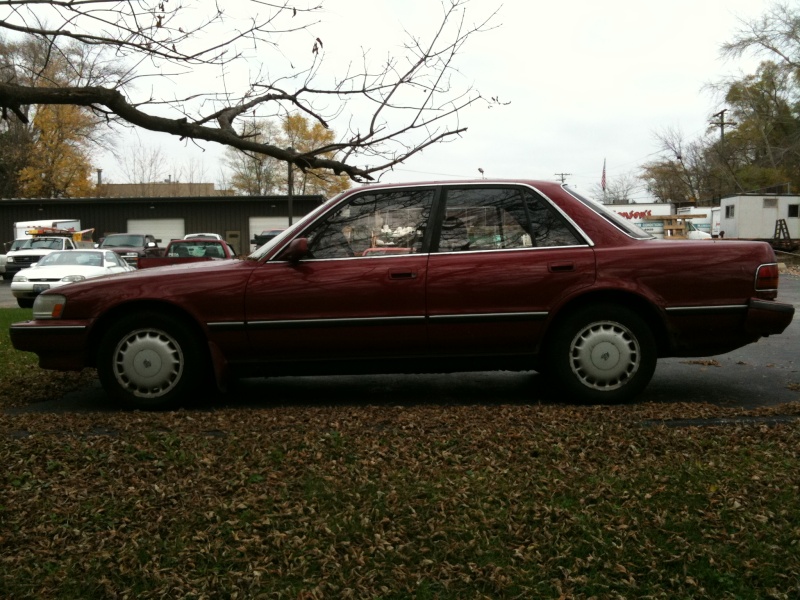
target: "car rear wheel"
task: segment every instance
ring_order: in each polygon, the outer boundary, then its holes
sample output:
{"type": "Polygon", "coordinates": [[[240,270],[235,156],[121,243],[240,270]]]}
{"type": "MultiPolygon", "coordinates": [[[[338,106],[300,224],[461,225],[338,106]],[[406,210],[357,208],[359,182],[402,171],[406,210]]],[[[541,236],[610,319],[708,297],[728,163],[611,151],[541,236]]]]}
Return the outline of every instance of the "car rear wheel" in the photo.
{"type": "Polygon", "coordinates": [[[609,304],[580,308],[567,316],[554,330],[548,350],[548,362],[550,370],[559,385],[575,399],[592,403],[619,403],[631,400],[644,390],[654,374],[657,356],[656,344],[652,332],[644,320],[635,312],[627,308],[609,304]]]}
{"type": "Polygon", "coordinates": [[[105,390],[113,398],[126,407],[142,409],[163,409],[175,407],[185,400],[198,388],[205,371],[201,340],[183,323],[156,313],[148,312],[130,315],[111,327],[100,344],[97,363],[98,375],[105,390]]]}

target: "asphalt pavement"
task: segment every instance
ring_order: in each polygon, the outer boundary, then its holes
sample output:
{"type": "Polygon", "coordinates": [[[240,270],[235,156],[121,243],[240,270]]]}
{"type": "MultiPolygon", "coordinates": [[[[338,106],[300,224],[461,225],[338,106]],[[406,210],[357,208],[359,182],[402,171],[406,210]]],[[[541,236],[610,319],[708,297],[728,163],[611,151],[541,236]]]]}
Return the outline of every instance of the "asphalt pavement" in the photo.
{"type": "MultiPolygon", "coordinates": [[[[243,380],[219,400],[226,406],[259,408],[280,405],[322,405],[334,403],[402,404],[424,402],[464,404],[525,403],[535,402],[552,403],[564,402],[557,393],[546,387],[541,376],[532,373],[483,372],[464,374],[297,377],[243,380]]],[[[653,380],[640,397],[641,402],[705,402],[724,407],[753,408],[800,401],[800,276],[785,274],[780,277],[779,300],[793,304],[796,309],[794,320],[782,335],[769,337],[724,355],[697,359],[670,358],[659,360],[653,380]]],[[[54,411],[113,410],[98,384],[66,397],[35,405],[37,410],[54,411]]],[[[16,306],[7,280],[0,284],[0,308],[16,306]]]]}

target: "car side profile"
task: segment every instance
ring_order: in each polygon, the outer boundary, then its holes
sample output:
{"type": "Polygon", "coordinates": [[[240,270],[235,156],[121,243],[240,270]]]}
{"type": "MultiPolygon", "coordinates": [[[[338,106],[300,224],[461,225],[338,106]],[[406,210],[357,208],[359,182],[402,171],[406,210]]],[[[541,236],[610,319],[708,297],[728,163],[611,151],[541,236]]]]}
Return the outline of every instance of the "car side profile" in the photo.
{"type": "Polygon", "coordinates": [[[721,354],[783,331],[793,319],[794,307],[777,301],[778,269],[772,248],[767,243],[724,240],[658,240],[598,204],[555,182],[521,180],[366,185],[340,194],[242,260],[205,262],[125,274],[108,279],[82,282],[37,296],[31,321],[12,324],[10,334],[14,348],[37,353],[42,368],[68,370],[95,367],[109,396],[129,407],[152,408],[174,407],[210,381],[222,388],[231,378],[293,374],[447,372],[496,369],[541,371],[556,382],[568,397],[589,402],[619,403],[636,397],[650,381],[659,357],[721,354]]]}

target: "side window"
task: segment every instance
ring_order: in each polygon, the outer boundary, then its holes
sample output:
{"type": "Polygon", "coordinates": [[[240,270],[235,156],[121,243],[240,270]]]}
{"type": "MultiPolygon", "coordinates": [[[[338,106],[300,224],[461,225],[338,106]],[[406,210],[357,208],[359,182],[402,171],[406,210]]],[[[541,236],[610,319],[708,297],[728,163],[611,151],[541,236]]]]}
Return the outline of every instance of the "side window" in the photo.
{"type": "Polygon", "coordinates": [[[555,210],[541,198],[520,188],[506,188],[474,187],[473,188],[448,190],[438,246],[438,252],[473,251],[530,248],[540,246],[559,246],[580,244],[578,238],[555,210]]]}
{"type": "Polygon", "coordinates": [[[788,207],[788,215],[787,213],[788,218],[796,218],[800,217],[800,204],[789,204],[788,207]]]}
{"type": "Polygon", "coordinates": [[[472,187],[463,189],[448,189],[438,246],[438,252],[472,251],[532,247],[521,191],[515,188],[472,187]]]}
{"type": "Polygon", "coordinates": [[[580,245],[584,243],[556,210],[542,198],[530,192],[526,192],[526,205],[531,224],[531,233],[533,240],[533,245],[539,247],[551,247],[580,245]]]}
{"type": "Polygon", "coordinates": [[[404,190],[400,191],[366,193],[354,197],[346,204],[306,233],[309,243],[311,258],[320,259],[373,256],[416,253],[421,251],[425,230],[429,219],[434,194],[434,190],[404,190]]]}

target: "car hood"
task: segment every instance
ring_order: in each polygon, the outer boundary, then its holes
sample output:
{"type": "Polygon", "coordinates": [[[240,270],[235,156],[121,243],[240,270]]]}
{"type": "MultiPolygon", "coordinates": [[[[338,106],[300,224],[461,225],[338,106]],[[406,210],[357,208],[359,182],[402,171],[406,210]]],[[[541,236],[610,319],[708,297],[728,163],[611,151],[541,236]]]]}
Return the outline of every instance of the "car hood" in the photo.
{"type": "Polygon", "coordinates": [[[35,255],[44,256],[57,250],[53,249],[47,249],[38,248],[34,249],[21,249],[8,252],[7,256],[27,255],[25,256],[35,255]]]}
{"type": "Polygon", "coordinates": [[[34,267],[21,270],[18,274],[27,278],[36,279],[60,279],[69,275],[82,275],[87,278],[100,276],[108,272],[104,267],[72,265],[57,266],[53,266],[34,267]]]}

